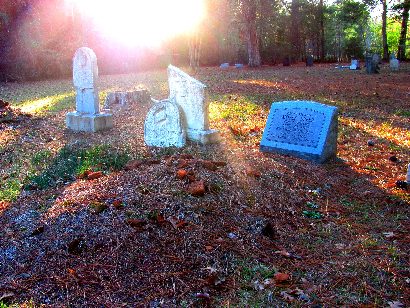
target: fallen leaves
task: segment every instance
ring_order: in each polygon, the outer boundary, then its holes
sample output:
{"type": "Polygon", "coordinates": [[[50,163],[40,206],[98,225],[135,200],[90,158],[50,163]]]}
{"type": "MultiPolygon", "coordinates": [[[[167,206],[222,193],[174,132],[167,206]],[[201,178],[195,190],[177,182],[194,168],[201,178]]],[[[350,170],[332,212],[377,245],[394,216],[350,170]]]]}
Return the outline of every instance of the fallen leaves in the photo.
{"type": "Polygon", "coordinates": [[[138,229],[136,230],[141,230],[147,223],[146,221],[141,219],[136,219],[130,218],[126,220],[126,223],[133,228],[138,229]]]}
{"type": "Polygon", "coordinates": [[[177,178],[179,179],[183,179],[187,176],[188,172],[184,169],[179,169],[176,174],[177,178]]]}
{"type": "Polygon", "coordinates": [[[291,279],[290,278],[289,274],[279,272],[274,274],[274,279],[276,283],[282,284],[287,282],[291,279]]]}

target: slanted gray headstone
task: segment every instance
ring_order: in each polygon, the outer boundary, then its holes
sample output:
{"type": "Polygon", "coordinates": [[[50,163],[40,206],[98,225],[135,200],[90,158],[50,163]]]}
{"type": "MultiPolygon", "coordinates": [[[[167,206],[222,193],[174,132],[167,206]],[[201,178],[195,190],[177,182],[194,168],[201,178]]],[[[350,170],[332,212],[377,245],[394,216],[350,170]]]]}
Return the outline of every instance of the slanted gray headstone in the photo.
{"type": "Polygon", "coordinates": [[[175,102],[180,107],[183,112],[183,124],[186,129],[188,140],[195,141],[204,144],[218,142],[219,134],[217,130],[209,129],[209,104],[205,99],[205,85],[199,81],[193,78],[175,66],[169,65],[168,70],[168,78],[170,93],[169,100],[175,102]]]}
{"type": "Polygon", "coordinates": [[[98,72],[97,61],[97,57],[91,48],[83,47],[76,51],[73,60],[73,81],[76,92],[76,112],[67,113],[66,118],[67,127],[73,130],[78,131],[94,132],[113,127],[112,114],[100,113],[98,92],[97,85],[98,72]]]}
{"type": "Polygon", "coordinates": [[[146,117],[144,125],[144,138],[145,142],[148,146],[163,147],[169,147],[173,146],[178,147],[183,147],[186,142],[186,136],[184,128],[182,124],[181,113],[177,104],[174,102],[167,100],[163,100],[154,104],[149,111],[146,117]]]}
{"type": "Polygon", "coordinates": [[[337,130],[338,124],[337,111],[337,107],[322,104],[310,101],[285,101],[272,104],[260,145],[261,152],[276,152],[291,155],[319,163],[322,163],[331,158],[336,156],[337,144],[337,130]]]}

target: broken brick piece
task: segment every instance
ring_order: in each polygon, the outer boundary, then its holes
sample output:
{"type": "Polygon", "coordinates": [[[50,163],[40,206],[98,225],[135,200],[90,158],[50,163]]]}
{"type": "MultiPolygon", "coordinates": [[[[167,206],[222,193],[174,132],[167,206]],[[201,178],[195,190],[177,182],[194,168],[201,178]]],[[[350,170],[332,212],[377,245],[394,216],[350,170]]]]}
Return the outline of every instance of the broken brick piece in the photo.
{"type": "Polygon", "coordinates": [[[198,180],[200,181],[196,181],[190,184],[188,188],[188,192],[193,196],[203,196],[205,193],[205,185],[203,180],[198,180]]]}

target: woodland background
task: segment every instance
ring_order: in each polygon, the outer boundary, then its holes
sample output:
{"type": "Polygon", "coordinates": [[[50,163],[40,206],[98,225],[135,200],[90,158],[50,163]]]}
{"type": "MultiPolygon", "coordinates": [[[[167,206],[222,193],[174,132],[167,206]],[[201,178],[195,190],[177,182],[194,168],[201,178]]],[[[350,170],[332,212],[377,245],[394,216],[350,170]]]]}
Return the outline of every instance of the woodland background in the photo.
{"type": "MultiPolygon", "coordinates": [[[[115,43],[98,32],[90,21],[86,19],[79,8],[63,0],[0,0],[0,81],[31,80],[66,77],[71,74],[72,57],[76,49],[85,45],[93,49],[97,55],[101,74],[125,73],[163,67],[170,63],[181,65],[189,63],[193,66],[214,66],[224,62],[249,64],[251,66],[281,64],[284,58],[289,58],[292,63],[305,60],[307,55],[313,55],[315,61],[325,62],[348,61],[352,58],[363,59],[367,53],[379,53],[386,61],[391,53],[395,53],[401,61],[409,57],[410,51],[407,37],[410,0],[342,0],[330,3],[322,0],[293,0],[289,1],[273,0],[206,0],[207,16],[199,28],[186,34],[170,38],[159,48],[152,48],[115,43]]],[[[154,13],[152,23],[156,22],[154,13]]]]}

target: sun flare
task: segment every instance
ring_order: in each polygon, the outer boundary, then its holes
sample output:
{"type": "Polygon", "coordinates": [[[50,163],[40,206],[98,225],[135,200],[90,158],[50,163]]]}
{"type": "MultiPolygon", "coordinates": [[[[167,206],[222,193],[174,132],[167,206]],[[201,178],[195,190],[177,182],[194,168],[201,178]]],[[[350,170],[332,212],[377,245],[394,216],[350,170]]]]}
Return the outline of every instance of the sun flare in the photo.
{"type": "Polygon", "coordinates": [[[203,0],[120,0],[112,1],[90,0],[69,0],[80,9],[84,18],[90,18],[97,30],[104,36],[129,45],[135,45],[156,46],[165,40],[179,34],[188,33],[196,28],[204,18],[205,12],[203,0]]]}

